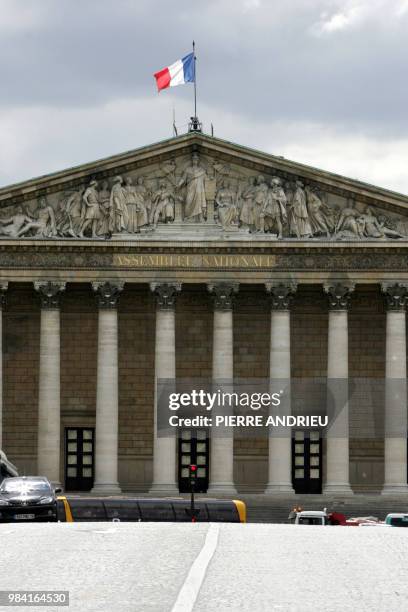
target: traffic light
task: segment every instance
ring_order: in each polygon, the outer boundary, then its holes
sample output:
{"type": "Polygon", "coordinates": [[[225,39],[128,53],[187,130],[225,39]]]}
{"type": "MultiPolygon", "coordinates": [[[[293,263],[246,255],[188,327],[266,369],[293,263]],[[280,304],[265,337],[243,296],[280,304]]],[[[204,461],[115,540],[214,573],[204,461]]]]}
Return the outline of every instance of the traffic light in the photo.
{"type": "Polygon", "coordinates": [[[197,465],[193,464],[189,464],[189,474],[191,497],[191,501],[190,508],[185,510],[192,522],[196,522],[198,516],[201,510],[195,507],[194,498],[195,489],[197,477],[197,465]]]}
{"type": "Polygon", "coordinates": [[[197,480],[197,466],[193,463],[191,464],[190,465],[190,483],[191,491],[195,491],[195,488],[197,480]]]}

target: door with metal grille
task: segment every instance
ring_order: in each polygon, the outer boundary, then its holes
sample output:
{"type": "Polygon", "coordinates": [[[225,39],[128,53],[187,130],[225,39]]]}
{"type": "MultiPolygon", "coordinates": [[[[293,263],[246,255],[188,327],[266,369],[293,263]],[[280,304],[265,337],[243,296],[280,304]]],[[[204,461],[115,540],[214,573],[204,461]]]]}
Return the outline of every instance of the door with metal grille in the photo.
{"type": "Polygon", "coordinates": [[[91,490],[94,480],[94,428],[65,428],[65,489],[73,491],[87,491],[91,490]]]}
{"type": "Polygon", "coordinates": [[[197,465],[196,493],[204,493],[208,490],[209,476],[209,441],[207,429],[183,429],[179,435],[179,452],[178,473],[179,487],[180,493],[190,493],[189,465],[193,464],[197,465]]]}
{"type": "Polygon", "coordinates": [[[302,494],[320,494],[322,491],[322,440],[320,431],[309,431],[298,430],[293,432],[292,445],[292,481],[295,493],[302,494]]]}

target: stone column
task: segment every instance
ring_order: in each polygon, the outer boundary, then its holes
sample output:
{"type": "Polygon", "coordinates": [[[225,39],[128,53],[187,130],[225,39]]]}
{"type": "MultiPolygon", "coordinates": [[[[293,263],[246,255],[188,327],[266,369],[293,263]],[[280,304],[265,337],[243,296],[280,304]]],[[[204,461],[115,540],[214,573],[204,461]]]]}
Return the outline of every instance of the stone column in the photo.
{"type": "MultiPolygon", "coordinates": [[[[235,283],[208,284],[208,289],[214,298],[213,340],[212,379],[217,388],[222,388],[222,383],[226,385],[226,391],[231,393],[233,381],[233,299],[238,290],[239,285],[235,283]]],[[[226,430],[220,435],[212,435],[210,446],[210,477],[208,493],[215,494],[226,494],[231,495],[236,493],[233,474],[233,452],[234,444],[232,428],[230,435],[226,430]]],[[[224,407],[223,412],[227,412],[224,407]]]]}
{"type": "Polygon", "coordinates": [[[175,331],[175,308],[177,295],[181,290],[181,283],[172,283],[151,283],[151,289],[154,293],[156,298],[156,323],[155,346],[155,387],[154,410],[154,437],[153,460],[153,479],[150,492],[157,494],[167,494],[171,495],[178,494],[178,484],[176,480],[177,468],[177,440],[176,435],[163,437],[157,437],[157,413],[158,405],[157,384],[160,379],[176,380],[175,331]]]}
{"type": "Polygon", "coordinates": [[[38,474],[46,477],[56,486],[60,486],[60,298],[66,284],[62,282],[40,281],[34,283],[35,290],[39,292],[41,303],[40,341],[39,391],[38,410],[38,436],[37,469],[38,474]]]}
{"type": "Polygon", "coordinates": [[[385,472],[383,494],[408,493],[407,480],[407,384],[406,377],[407,373],[406,358],[406,309],[408,294],[408,285],[400,283],[391,284],[385,283],[382,287],[387,302],[386,329],[386,357],[385,390],[385,426],[384,449],[385,472]]]}
{"type": "MultiPolygon", "coordinates": [[[[290,346],[290,305],[297,287],[295,281],[285,283],[266,283],[266,289],[270,295],[271,311],[270,360],[270,376],[271,392],[279,392],[281,388],[285,390],[281,407],[285,415],[290,414],[291,351],[290,346]]],[[[269,441],[268,481],[265,494],[282,493],[294,493],[292,482],[292,469],[291,428],[278,429],[273,427],[273,435],[269,436],[269,441]]],[[[272,414],[278,414],[279,408],[274,408],[272,414]]]]}
{"type": "Polygon", "coordinates": [[[8,286],[8,282],[0,281],[0,451],[2,448],[2,442],[3,444],[2,435],[2,428],[3,398],[3,344],[2,340],[3,336],[2,332],[3,326],[3,310],[5,303],[5,296],[8,286]]]}
{"type": "Polygon", "coordinates": [[[337,283],[333,285],[325,285],[324,289],[328,297],[329,307],[328,336],[328,357],[327,370],[328,388],[327,403],[329,415],[329,424],[327,432],[326,463],[326,473],[324,489],[324,493],[333,494],[353,494],[349,481],[349,437],[348,358],[348,311],[350,303],[351,294],[354,289],[354,284],[337,283]]]}
{"type": "Polygon", "coordinates": [[[112,281],[94,282],[92,285],[95,292],[98,306],[98,339],[97,372],[96,418],[95,439],[95,478],[92,493],[99,494],[116,494],[121,492],[118,482],[118,322],[117,305],[120,294],[124,286],[124,282],[112,281]]]}

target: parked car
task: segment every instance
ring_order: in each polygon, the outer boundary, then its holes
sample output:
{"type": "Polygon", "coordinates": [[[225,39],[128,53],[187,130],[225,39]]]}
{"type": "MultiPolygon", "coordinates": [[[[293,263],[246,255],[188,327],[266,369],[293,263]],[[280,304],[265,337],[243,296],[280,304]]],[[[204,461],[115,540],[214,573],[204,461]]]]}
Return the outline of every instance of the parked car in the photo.
{"type": "Polygon", "coordinates": [[[368,517],[358,517],[349,519],[348,520],[344,514],[337,512],[332,512],[328,513],[326,509],[322,511],[304,511],[300,509],[294,509],[289,516],[290,519],[294,519],[294,524],[304,525],[343,526],[351,527],[366,526],[368,525],[373,526],[382,525],[378,518],[370,516],[368,517]]]}
{"type": "Polygon", "coordinates": [[[390,513],[386,516],[385,520],[385,524],[388,525],[395,527],[408,527],[408,514],[404,513],[390,513]]]}
{"type": "Polygon", "coordinates": [[[62,490],[58,488],[54,490],[47,478],[43,477],[12,477],[10,478],[5,478],[0,485],[0,522],[46,521],[57,521],[57,503],[56,494],[62,490]]]}
{"type": "Polygon", "coordinates": [[[331,512],[328,516],[330,525],[336,525],[352,527],[373,526],[379,526],[383,524],[378,518],[373,516],[369,516],[346,518],[344,514],[336,512],[331,512]]]}

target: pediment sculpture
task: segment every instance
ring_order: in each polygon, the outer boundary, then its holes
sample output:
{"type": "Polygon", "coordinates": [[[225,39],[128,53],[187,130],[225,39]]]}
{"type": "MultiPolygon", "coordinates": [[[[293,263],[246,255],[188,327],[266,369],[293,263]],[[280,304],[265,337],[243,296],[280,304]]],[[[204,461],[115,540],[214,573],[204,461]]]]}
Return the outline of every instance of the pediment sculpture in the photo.
{"type": "Polygon", "coordinates": [[[180,228],[198,224],[219,233],[220,237],[231,231],[238,232],[237,237],[287,239],[308,240],[312,239],[331,240],[403,239],[408,235],[408,220],[404,215],[391,215],[375,206],[358,204],[351,198],[341,206],[331,201],[329,194],[316,184],[309,184],[301,178],[249,173],[247,169],[232,166],[219,160],[194,153],[188,157],[180,159],[169,159],[152,168],[100,180],[93,177],[77,187],[58,194],[51,204],[44,195],[32,202],[5,207],[0,218],[0,237],[16,239],[33,238],[51,239],[64,238],[91,238],[96,239],[150,234],[168,226],[180,228]]]}

